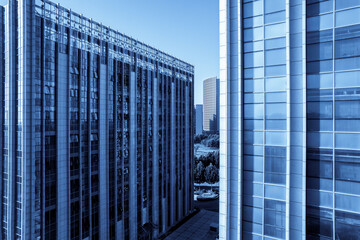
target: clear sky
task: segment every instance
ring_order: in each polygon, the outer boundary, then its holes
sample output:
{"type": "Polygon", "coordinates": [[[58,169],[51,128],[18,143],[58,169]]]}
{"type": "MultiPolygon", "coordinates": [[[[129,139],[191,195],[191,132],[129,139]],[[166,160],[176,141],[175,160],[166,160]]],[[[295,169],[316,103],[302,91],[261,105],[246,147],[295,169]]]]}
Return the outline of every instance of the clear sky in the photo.
{"type": "MultiPolygon", "coordinates": [[[[219,76],[219,37],[218,33],[219,29],[218,24],[219,21],[218,0],[52,0],[85,16],[128,35],[160,50],[166,52],[195,66],[195,104],[203,102],[202,81],[208,77],[219,76]]],[[[6,3],[6,0],[0,0],[0,4],[6,3]]]]}

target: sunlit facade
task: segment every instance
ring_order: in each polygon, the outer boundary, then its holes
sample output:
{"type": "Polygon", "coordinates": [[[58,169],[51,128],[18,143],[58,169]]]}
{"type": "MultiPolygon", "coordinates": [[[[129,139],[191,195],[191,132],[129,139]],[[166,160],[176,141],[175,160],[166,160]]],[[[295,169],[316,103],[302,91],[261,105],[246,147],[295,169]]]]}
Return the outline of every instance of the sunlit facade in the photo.
{"type": "Polygon", "coordinates": [[[194,70],[193,66],[122,34],[61,6],[45,0],[10,0],[8,5],[0,8],[0,46],[2,57],[0,72],[4,78],[1,82],[1,133],[1,180],[0,189],[1,239],[155,239],[192,212],[193,206],[193,123],[193,86],[194,70]]]}
{"type": "Polygon", "coordinates": [[[220,0],[220,223],[220,239],[360,239],[360,55],[360,2],[343,0],[262,0],[254,1],[220,0]]]}

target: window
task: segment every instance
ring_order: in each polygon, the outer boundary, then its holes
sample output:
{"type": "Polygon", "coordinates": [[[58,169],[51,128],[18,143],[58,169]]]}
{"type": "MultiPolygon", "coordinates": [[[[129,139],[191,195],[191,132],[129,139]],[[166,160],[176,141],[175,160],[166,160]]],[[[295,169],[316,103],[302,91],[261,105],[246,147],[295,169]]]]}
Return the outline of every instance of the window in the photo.
{"type": "Polygon", "coordinates": [[[285,36],[286,31],[286,27],[285,23],[279,23],[281,24],[276,24],[265,26],[265,37],[268,38],[273,38],[285,36]]]}
{"type": "Polygon", "coordinates": [[[323,13],[330,12],[333,10],[333,0],[326,0],[324,1],[320,1],[317,3],[307,5],[306,12],[307,16],[316,16],[323,13]]]}
{"type": "Polygon", "coordinates": [[[266,66],[275,65],[286,64],[286,50],[284,47],[283,49],[269,50],[265,52],[265,60],[266,66]]]}
{"type": "Polygon", "coordinates": [[[268,24],[278,22],[285,21],[286,16],[285,11],[280,11],[282,12],[279,12],[268,14],[265,15],[265,24],[268,24]]]}
{"type": "Polygon", "coordinates": [[[280,38],[278,38],[266,40],[265,43],[265,48],[266,50],[280,48],[284,48],[286,45],[286,38],[284,37],[280,38]]]}
{"type": "Polygon", "coordinates": [[[243,8],[244,18],[260,15],[262,14],[262,1],[254,1],[256,2],[251,2],[244,4],[243,3],[243,8]]]}
{"type": "Polygon", "coordinates": [[[287,137],[286,132],[266,132],[265,138],[266,142],[266,144],[271,145],[286,145],[287,139],[287,137]]]}
{"type": "Polygon", "coordinates": [[[280,66],[276,66],[266,67],[266,75],[267,77],[278,76],[282,76],[286,75],[286,65],[278,65],[280,66]]]}
{"type": "Polygon", "coordinates": [[[333,78],[332,74],[310,74],[308,75],[307,76],[307,88],[309,89],[316,88],[314,89],[328,88],[332,88],[333,84],[333,78]]]}
{"type": "Polygon", "coordinates": [[[307,238],[311,239],[316,238],[332,239],[333,233],[332,228],[333,230],[333,225],[332,219],[333,217],[332,210],[316,207],[310,207],[308,206],[306,210],[307,217],[306,220],[307,238]],[[313,236],[314,237],[309,237],[309,236],[313,236]]]}
{"type": "Polygon", "coordinates": [[[263,104],[246,104],[245,103],[244,108],[245,119],[263,119],[263,104]]]}
{"type": "Polygon", "coordinates": [[[285,187],[279,186],[265,185],[265,197],[270,198],[282,200],[285,200],[286,190],[285,192],[285,187]]]}
{"type": "Polygon", "coordinates": [[[333,15],[332,13],[330,14],[320,15],[318,16],[307,18],[307,31],[317,31],[325,29],[328,29],[333,27],[333,15]]]}
{"type": "Polygon", "coordinates": [[[258,67],[263,66],[263,60],[264,56],[263,52],[255,52],[253,53],[248,53],[244,54],[244,65],[246,68],[253,67],[258,67]]]}
{"type": "Polygon", "coordinates": [[[285,214],[286,210],[285,206],[285,202],[273,200],[265,199],[264,220],[264,234],[270,236],[285,239],[285,221],[286,217],[285,214]]]}
{"type": "Polygon", "coordinates": [[[258,27],[262,25],[263,25],[263,16],[256,16],[258,17],[253,17],[244,19],[244,28],[249,28],[258,27]]]}
{"type": "Polygon", "coordinates": [[[360,0],[349,0],[343,1],[339,0],[335,2],[336,4],[336,10],[340,10],[341,9],[353,7],[358,6],[360,5],[360,0]]]}
{"type": "Polygon", "coordinates": [[[360,218],[359,214],[348,213],[339,211],[335,211],[335,233],[339,240],[340,239],[357,239],[360,235],[360,218]]]}
{"type": "Polygon", "coordinates": [[[308,118],[313,119],[332,119],[333,117],[333,103],[331,102],[308,102],[307,105],[307,114],[308,118]]]}
{"type": "Polygon", "coordinates": [[[348,25],[356,24],[360,23],[360,8],[354,8],[356,9],[351,9],[339,12],[336,13],[335,23],[336,27],[348,25]]]}
{"type": "Polygon", "coordinates": [[[312,61],[323,60],[332,59],[333,55],[333,43],[331,42],[322,42],[324,43],[319,43],[315,44],[307,45],[307,59],[308,61],[312,61]]]}
{"type": "Polygon", "coordinates": [[[265,5],[264,10],[265,8],[265,13],[269,13],[274,12],[285,10],[285,6],[286,2],[285,0],[265,0],[265,5]]]}
{"type": "Polygon", "coordinates": [[[286,119],[286,103],[268,103],[270,104],[266,104],[266,119],[286,119]]]}
{"type": "Polygon", "coordinates": [[[335,73],[335,87],[356,87],[360,85],[360,71],[352,71],[350,72],[343,72],[335,73]]]}
{"type": "Polygon", "coordinates": [[[266,91],[282,91],[286,90],[287,81],[286,77],[281,77],[279,78],[267,78],[265,81],[265,87],[266,91]]]}
{"type": "Polygon", "coordinates": [[[335,41],[335,58],[344,58],[351,57],[360,56],[360,38],[350,38],[352,39],[347,39],[339,40],[335,41]]]}
{"type": "Polygon", "coordinates": [[[333,133],[327,133],[323,132],[317,133],[319,132],[309,132],[307,135],[307,143],[308,147],[318,147],[331,148],[333,147],[332,134],[333,133]]]}

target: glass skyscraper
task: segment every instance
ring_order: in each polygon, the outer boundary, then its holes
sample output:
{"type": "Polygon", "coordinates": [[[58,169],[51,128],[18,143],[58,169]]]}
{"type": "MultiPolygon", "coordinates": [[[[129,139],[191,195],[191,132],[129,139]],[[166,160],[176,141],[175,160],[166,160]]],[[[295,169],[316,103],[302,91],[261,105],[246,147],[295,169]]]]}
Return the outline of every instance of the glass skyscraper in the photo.
{"type": "Polygon", "coordinates": [[[219,131],[219,78],[215,77],[210,77],[212,78],[208,78],[203,81],[203,130],[206,132],[215,133],[219,131]]]}
{"type": "Polygon", "coordinates": [[[356,0],[220,0],[220,223],[220,239],[360,239],[360,1],[356,0]]]}
{"type": "Polygon", "coordinates": [[[1,96],[0,115],[1,126],[0,197],[0,239],[93,239],[156,239],[189,214],[193,208],[193,117],[194,93],[193,89],[194,69],[191,65],[52,2],[45,0],[10,0],[8,5],[0,8],[0,57],[1,96]]]}

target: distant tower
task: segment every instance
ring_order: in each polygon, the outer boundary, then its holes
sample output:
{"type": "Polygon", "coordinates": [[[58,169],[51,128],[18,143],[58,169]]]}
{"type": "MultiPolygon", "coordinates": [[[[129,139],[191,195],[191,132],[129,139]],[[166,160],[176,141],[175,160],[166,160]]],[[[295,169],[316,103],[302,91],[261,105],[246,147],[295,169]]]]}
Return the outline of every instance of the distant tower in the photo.
{"type": "Polygon", "coordinates": [[[203,130],[206,132],[216,133],[219,129],[219,80],[216,76],[211,78],[205,79],[203,82],[203,130]]]}

